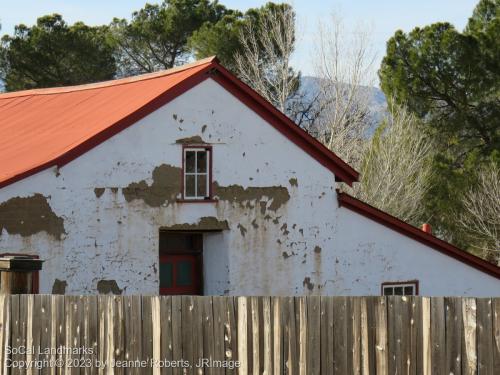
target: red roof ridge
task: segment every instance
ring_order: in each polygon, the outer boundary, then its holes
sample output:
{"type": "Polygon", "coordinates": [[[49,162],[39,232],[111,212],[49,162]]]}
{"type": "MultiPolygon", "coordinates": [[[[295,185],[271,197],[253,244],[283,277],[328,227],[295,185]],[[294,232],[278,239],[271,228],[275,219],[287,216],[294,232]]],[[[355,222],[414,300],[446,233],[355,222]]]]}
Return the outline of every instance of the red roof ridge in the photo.
{"type": "Polygon", "coordinates": [[[493,264],[432,235],[401,220],[354,197],[344,192],[337,190],[339,206],[347,208],[375,221],[379,223],[428,246],[440,252],[492,276],[500,279],[500,267],[493,264]]]}
{"type": "Polygon", "coordinates": [[[196,62],[168,70],[124,79],[86,85],[48,89],[30,90],[0,95],[0,117],[0,127],[6,136],[2,139],[0,151],[0,161],[2,173],[0,173],[0,188],[34,174],[51,166],[61,167],[123,130],[206,79],[210,78],[222,85],[225,89],[321,164],[334,173],[336,180],[345,182],[350,185],[358,179],[358,172],[277,109],[254,90],[221,65],[216,57],[210,57],[196,62]],[[128,83],[132,83],[130,92],[134,95],[127,95],[128,83]],[[70,130],[64,125],[71,124],[70,130]],[[86,105],[93,110],[86,110],[86,105]],[[93,91],[83,91],[95,89],[95,96],[93,91]]]}
{"type": "Polygon", "coordinates": [[[170,75],[176,73],[197,67],[207,64],[207,65],[218,61],[217,56],[211,56],[194,62],[174,67],[169,69],[122,78],[111,80],[92,83],[79,85],[45,88],[25,90],[4,93],[0,93],[0,100],[16,97],[40,95],[60,94],[64,93],[102,88],[128,84],[139,81],[143,81],[170,75]]]}

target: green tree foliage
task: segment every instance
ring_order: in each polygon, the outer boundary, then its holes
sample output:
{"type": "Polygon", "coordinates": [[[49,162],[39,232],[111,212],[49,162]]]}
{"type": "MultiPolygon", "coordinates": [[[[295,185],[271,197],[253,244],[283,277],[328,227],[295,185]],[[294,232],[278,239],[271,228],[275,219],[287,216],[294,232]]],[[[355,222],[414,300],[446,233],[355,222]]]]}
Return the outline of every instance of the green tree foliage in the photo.
{"type": "MultiPolygon", "coordinates": [[[[86,83],[166,69],[182,64],[192,59],[216,55],[230,70],[236,70],[235,55],[242,52],[241,36],[245,27],[252,23],[256,33],[261,32],[258,25],[273,12],[289,5],[269,3],[260,8],[251,9],[244,13],[224,7],[215,0],[165,0],[160,4],[148,4],[132,14],[131,19],[114,19],[109,26],[89,27],[80,22],[69,27],[59,14],[41,17],[34,26],[17,25],[13,36],[4,35],[0,49],[0,81],[4,80],[8,90],[86,83]]],[[[269,59],[262,45],[259,52],[264,62],[269,59]]]]}
{"type": "MultiPolygon", "coordinates": [[[[288,11],[294,11],[289,4],[268,2],[263,6],[259,8],[250,8],[244,13],[237,11],[228,11],[221,19],[214,23],[206,23],[198,30],[194,32],[189,41],[191,47],[196,58],[201,58],[216,55],[225,66],[235,69],[235,55],[238,53],[242,54],[244,50],[242,43],[242,37],[244,37],[250,27],[255,35],[257,40],[261,39],[261,33],[268,31],[266,21],[278,14],[288,11]]],[[[259,43],[261,58],[265,61],[269,59],[261,43],[259,43]]]]}
{"type": "Polygon", "coordinates": [[[234,13],[216,1],[202,0],[166,0],[159,4],[146,4],[145,7],[133,13],[130,21],[123,19],[114,19],[111,25],[112,34],[112,40],[118,48],[120,71],[122,75],[131,75],[165,69],[184,63],[190,58],[191,52],[188,41],[194,32],[204,25],[214,24],[225,16],[234,13]]]}
{"type": "Polygon", "coordinates": [[[387,44],[387,53],[383,60],[379,73],[382,88],[387,96],[395,98],[397,103],[403,103],[424,122],[426,131],[438,141],[438,153],[434,160],[435,176],[427,201],[428,216],[443,236],[462,246],[469,247],[470,241],[456,225],[456,214],[463,209],[462,194],[474,184],[474,173],[478,166],[493,159],[500,148],[500,37],[500,0],[480,0],[464,31],[460,32],[448,23],[437,23],[421,28],[416,28],[408,34],[398,30],[387,44]]]}
{"type": "Polygon", "coordinates": [[[38,18],[36,25],[29,27],[22,24],[16,26],[13,36],[6,35],[2,38],[0,48],[0,78],[4,80],[6,91],[36,88],[80,84],[105,80],[113,78],[116,70],[113,48],[106,41],[107,27],[91,27],[79,22],[69,26],[63,19],[61,15],[55,14],[38,18]]]}
{"type": "MultiPolygon", "coordinates": [[[[382,88],[386,94],[394,95],[398,102],[405,102],[410,109],[421,117],[426,119],[431,128],[453,142],[452,146],[456,145],[459,151],[478,149],[484,154],[488,154],[498,146],[498,119],[500,114],[498,104],[498,66],[492,66],[484,61],[492,51],[483,51],[481,44],[474,35],[462,34],[446,23],[437,23],[422,29],[418,28],[407,35],[400,31],[389,41],[386,56],[383,61],[380,73],[382,88]]],[[[456,162],[464,162],[463,157],[456,162]]]]}
{"type": "MultiPolygon", "coordinates": [[[[6,89],[4,87],[3,76],[1,68],[0,69],[0,92],[2,92],[6,89]]],[[[5,52],[1,47],[0,50],[0,63],[5,57],[5,52]]],[[[1,23],[0,22],[0,32],[2,27],[1,23]]]]}
{"type": "Polygon", "coordinates": [[[199,59],[211,56],[216,55],[224,66],[231,70],[235,69],[234,57],[236,53],[241,52],[241,48],[240,35],[244,26],[246,21],[242,13],[236,11],[225,15],[217,23],[206,23],[193,33],[189,40],[189,44],[196,58],[199,59]]]}

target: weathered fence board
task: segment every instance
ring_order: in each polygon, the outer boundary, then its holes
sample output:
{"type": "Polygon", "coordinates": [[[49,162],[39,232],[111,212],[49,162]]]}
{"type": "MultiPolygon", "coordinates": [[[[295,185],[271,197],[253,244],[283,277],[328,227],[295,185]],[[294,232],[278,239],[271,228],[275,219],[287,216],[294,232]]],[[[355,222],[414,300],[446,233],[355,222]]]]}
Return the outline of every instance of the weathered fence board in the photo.
{"type": "Polygon", "coordinates": [[[431,339],[432,347],[431,352],[432,374],[446,374],[446,364],[445,327],[445,321],[444,298],[441,297],[431,298],[431,314],[430,318],[431,324],[431,339]]]}
{"type": "Polygon", "coordinates": [[[492,302],[493,326],[492,328],[494,353],[493,364],[493,369],[500,369],[500,299],[493,299],[492,302]]]}
{"type": "Polygon", "coordinates": [[[106,296],[0,295],[0,375],[67,375],[119,375],[138,374],[164,375],[187,374],[206,375],[247,374],[253,375],[266,374],[308,375],[323,374],[344,375],[395,374],[428,375],[435,374],[492,375],[500,373],[500,298],[414,297],[276,297],[106,296]]]}
{"type": "Polygon", "coordinates": [[[492,304],[491,299],[487,298],[480,298],[476,300],[477,312],[477,341],[478,363],[478,375],[494,375],[498,373],[498,369],[494,372],[493,361],[494,354],[493,353],[493,333],[491,308],[492,304]]]}

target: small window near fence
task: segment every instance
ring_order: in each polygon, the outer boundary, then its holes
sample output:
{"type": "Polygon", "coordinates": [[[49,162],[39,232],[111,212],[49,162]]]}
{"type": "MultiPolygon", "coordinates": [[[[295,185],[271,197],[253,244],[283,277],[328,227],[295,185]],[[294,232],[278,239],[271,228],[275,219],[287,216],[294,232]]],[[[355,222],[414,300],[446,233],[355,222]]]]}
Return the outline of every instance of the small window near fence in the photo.
{"type": "Polygon", "coordinates": [[[211,170],[210,165],[211,150],[208,148],[185,148],[184,151],[184,192],[183,190],[184,199],[192,199],[197,200],[210,199],[211,170]]]}
{"type": "Polygon", "coordinates": [[[407,296],[418,295],[418,281],[407,281],[403,282],[386,282],[382,284],[382,296],[407,296]]]}

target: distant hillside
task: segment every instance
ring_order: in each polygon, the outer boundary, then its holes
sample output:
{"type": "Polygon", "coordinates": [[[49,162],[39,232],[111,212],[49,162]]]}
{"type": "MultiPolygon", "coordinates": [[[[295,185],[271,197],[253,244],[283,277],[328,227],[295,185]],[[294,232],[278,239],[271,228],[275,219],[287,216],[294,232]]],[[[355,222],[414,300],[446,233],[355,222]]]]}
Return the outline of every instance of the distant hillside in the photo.
{"type": "MultiPolygon", "coordinates": [[[[363,86],[362,89],[367,91],[367,95],[369,102],[369,107],[371,114],[372,120],[371,133],[376,128],[386,112],[387,106],[387,102],[384,94],[378,87],[363,86]]],[[[307,98],[311,99],[317,96],[320,88],[321,78],[309,76],[303,76],[301,82],[301,91],[305,96],[307,98]]]]}

